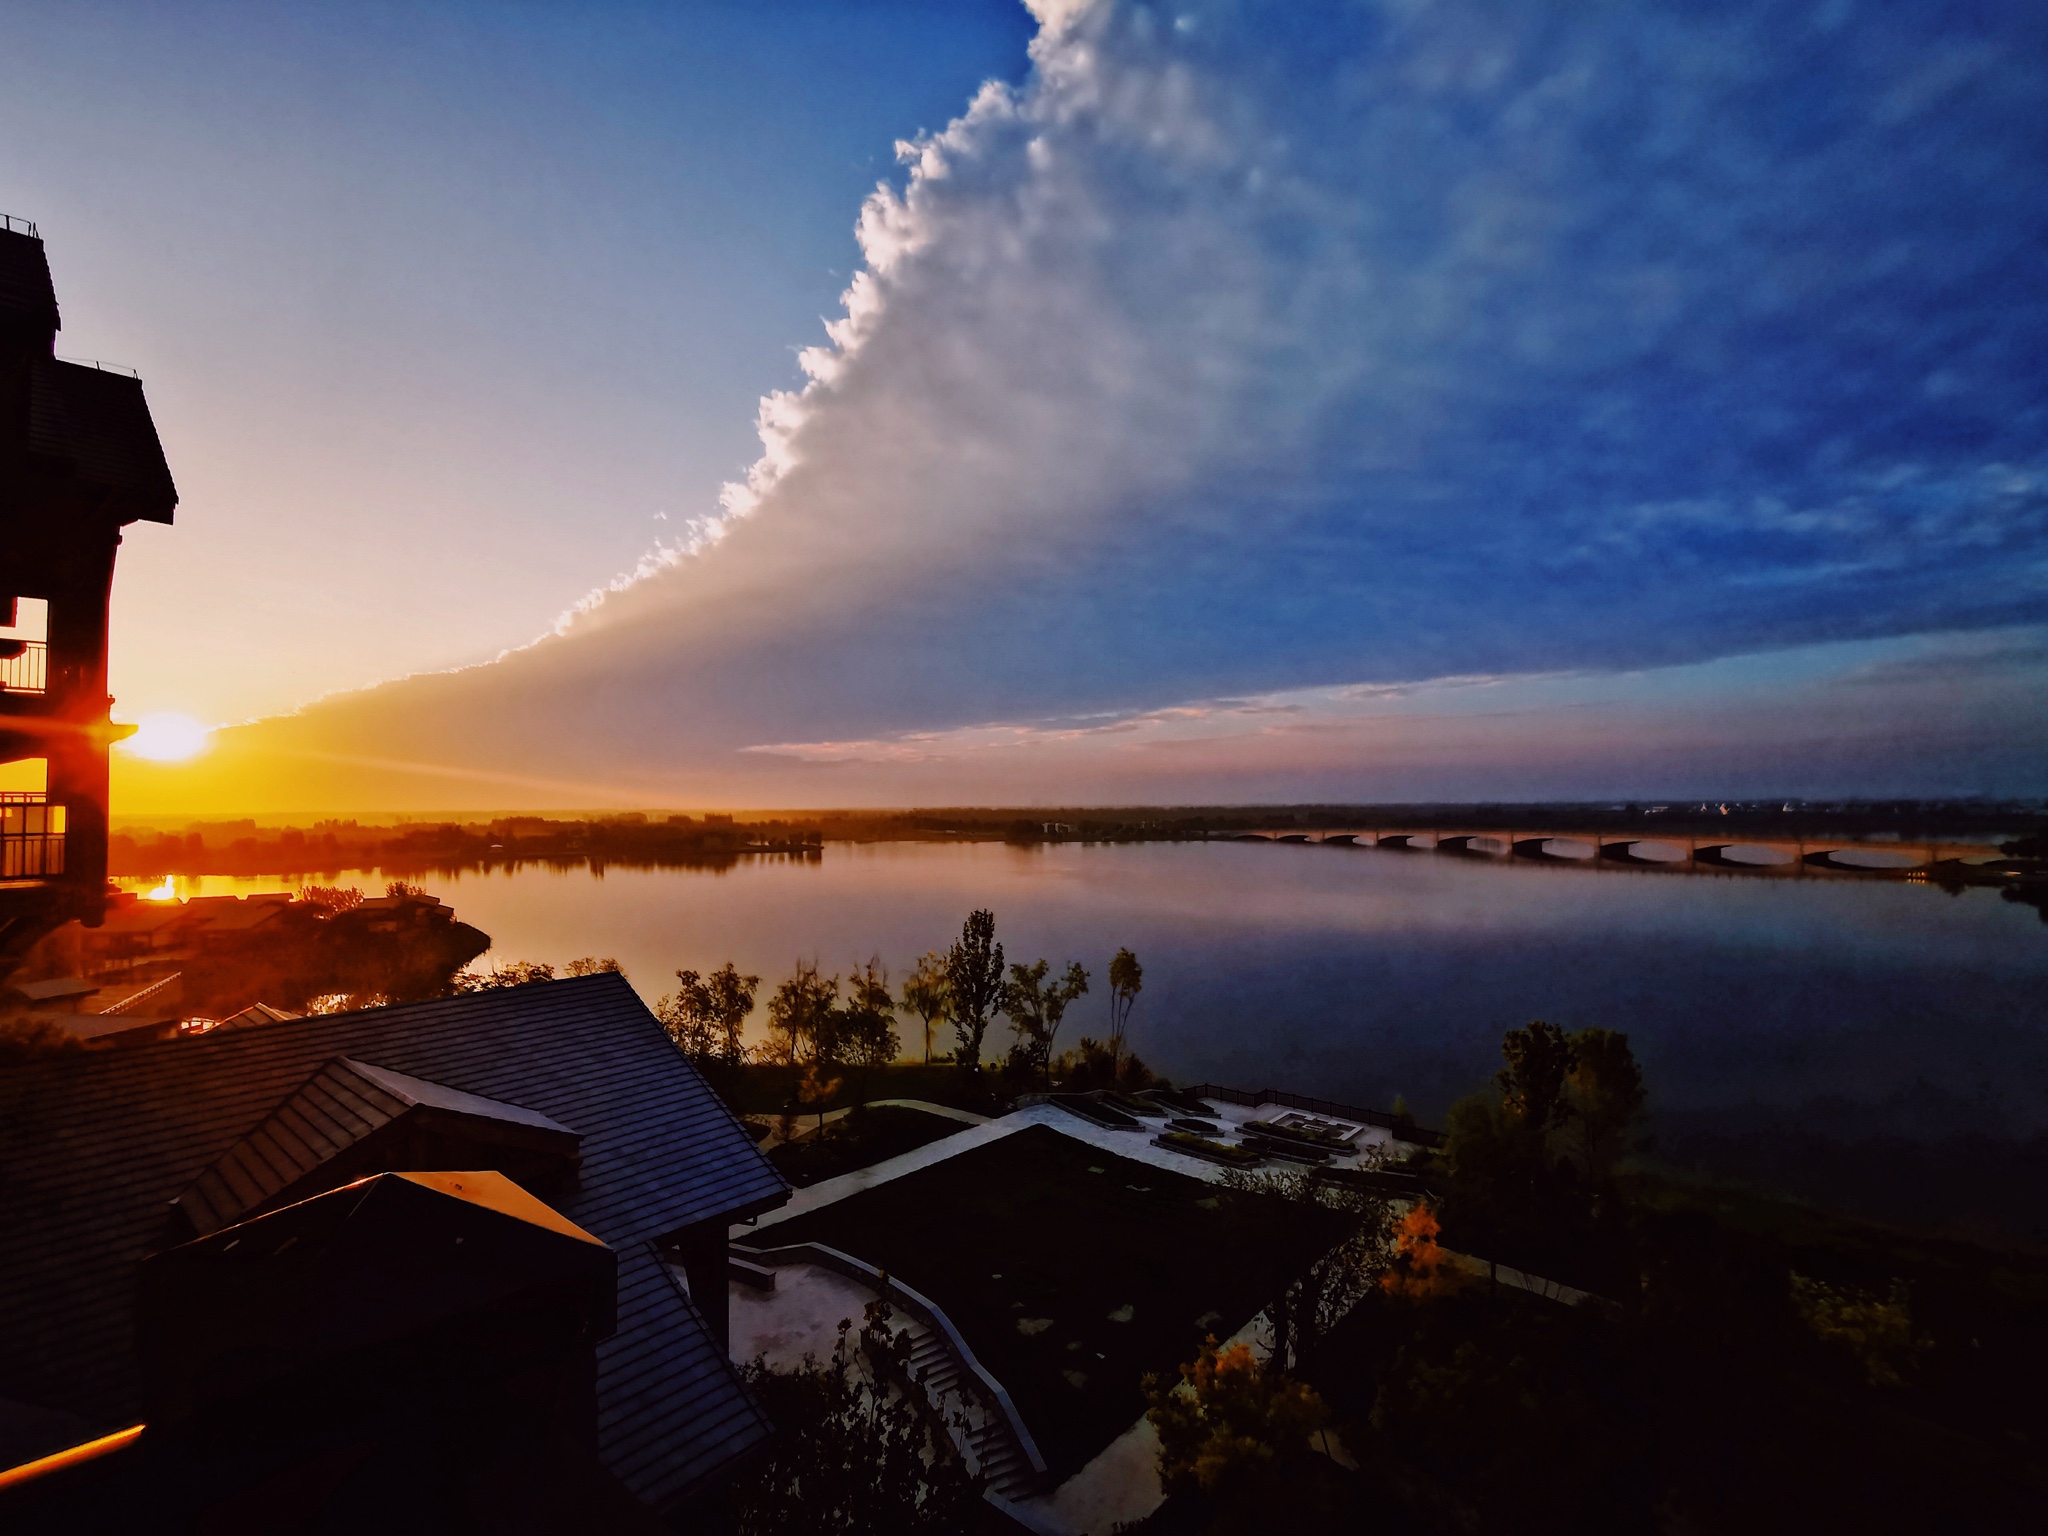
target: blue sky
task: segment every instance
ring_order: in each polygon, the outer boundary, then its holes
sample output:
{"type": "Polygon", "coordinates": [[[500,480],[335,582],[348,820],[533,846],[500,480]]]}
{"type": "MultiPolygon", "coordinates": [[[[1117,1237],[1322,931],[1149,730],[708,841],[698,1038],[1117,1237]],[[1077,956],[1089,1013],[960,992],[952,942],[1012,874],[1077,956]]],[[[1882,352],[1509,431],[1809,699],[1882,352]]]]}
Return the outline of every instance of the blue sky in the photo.
{"type": "Polygon", "coordinates": [[[180,633],[191,654],[121,662],[120,691],[225,720],[418,673],[237,734],[241,783],[266,752],[282,794],[509,804],[506,796],[753,804],[958,798],[1405,797],[1453,781],[1475,794],[1751,793],[2048,792],[2048,274],[2048,23],[2034,7],[1748,3],[1684,5],[1042,0],[1038,7],[108,11],[29,27],[32,90],[0,109],[16,158],[0,198],[44,220],[76,337],[142,365],[188,499],[179,529],[131,541],[121,595],[129,634],[180,633]]]}
{"type": "Polygon", "coordinates": [[[582,595],[634,566],[670,517],[715,507],[718,487],[756,457],[755,400],[797,379],[795,349],[816,339],[860,257],[852,221],[904,135],[942,126],[986,77],[1023,74],[1030,17],[1012,2],[638,6],[111,4],[11,7],[3,25],[7,89],[0,92],[0,209],[40,221],[66,317],[59,353],[118,361],[141,370],[185,501],[175,530],[134,530],[123,553],[114,681],[130,706],[235,720],[420,669],[481,661],[533,638],[582,595]],[[175,632],[181,655],[150,643],[175,632]]]}

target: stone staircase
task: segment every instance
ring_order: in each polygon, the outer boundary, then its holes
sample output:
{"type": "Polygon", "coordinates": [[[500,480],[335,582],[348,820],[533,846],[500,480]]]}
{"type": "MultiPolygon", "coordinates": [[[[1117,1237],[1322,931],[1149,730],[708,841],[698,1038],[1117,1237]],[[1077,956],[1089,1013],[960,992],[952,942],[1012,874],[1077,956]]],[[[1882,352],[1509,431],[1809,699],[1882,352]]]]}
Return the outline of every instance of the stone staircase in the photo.
{"type": "Polygon", "coordinates": [[[910,1375],[920,1385],[967,1462],[970,1471],[985,1477],[987,1487],[1007,1499],[1021,1499],[1037,1491],[1040,1479],[1007,1420],[972,1389],[958,1357],[944,1336],[914,1318],[905,1319],[902,1330],[911,1340],[910,1375]]]}
{"type": "Polygon", "coordinates": [[[772,1248],[736,1245],[731,1251],[733,1279],[761,1289],[774,1289],[773,1270],[791,1264],[813,1264],[854,1279],[889,1297],[892,1307],[891,1328],[910,1342],[909,1372],[973,1472],[983,1477],[991,1499],[1005,1509],[1044,1490],[1046,1466],[1007,1393],[976,1359],[950,1320],[931,1300],[859,1259],[822,1244],[808,1242],[772,1248]]]}

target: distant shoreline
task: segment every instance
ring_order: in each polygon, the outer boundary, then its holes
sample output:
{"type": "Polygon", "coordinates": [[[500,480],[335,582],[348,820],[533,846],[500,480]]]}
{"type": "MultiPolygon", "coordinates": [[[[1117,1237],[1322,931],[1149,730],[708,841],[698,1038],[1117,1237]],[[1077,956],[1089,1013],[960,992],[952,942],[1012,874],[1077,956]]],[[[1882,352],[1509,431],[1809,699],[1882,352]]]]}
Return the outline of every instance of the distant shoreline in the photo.
{"type": "Polygon", "coordinates": [[[109,875],[132,883],[199,877],[335,882],[351,871],[403,878],[515,872],[522,869],[724,871],[750,861],[820,862],[827,843],[977,843],[1015,846],[1212,842],[1343,846],[1382,857],[1434,856],[1622,872],[1920,883],[1955,893],[1969,887],[1997,887],[2007,899],[2048,910],[2048,841],[2037,829],[2048,813],[2013,810],[2016,838],[1983,832],[1983,806],[1781,806],[1440,807],[1370,818],[1324,811],[1241,810],[1231,815],[1163,815],[1147,819],[1030,819],[1004,812],[835,813],[809,822],[633,813],[582,820],[522,816],[465,822],[368,824],[328,819],[306,827],[261,828],[254,820],[191,823],[183,832],[138,828],[115,833],[109,840],[109,875]]]}

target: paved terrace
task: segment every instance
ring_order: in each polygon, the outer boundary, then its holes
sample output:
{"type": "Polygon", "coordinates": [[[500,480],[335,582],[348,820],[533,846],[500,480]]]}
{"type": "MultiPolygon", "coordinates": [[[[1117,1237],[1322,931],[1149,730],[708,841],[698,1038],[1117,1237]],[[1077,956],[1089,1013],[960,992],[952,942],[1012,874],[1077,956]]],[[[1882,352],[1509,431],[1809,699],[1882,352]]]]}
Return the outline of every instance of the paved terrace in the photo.
{"type": "MultiPolygon", "coordinates": [[[[1171,1119],[1200,1119],[1217,1128],[1211,1139],[1233,1147],[1245,1141],[1249,1124],[1302,1114],[1273,1100],[1244,1106],[1205,1098],[1209,1113],[1196,1118],[1160,1108],[1139,1114],[1130,1100],[1119,1098],[1137,1128],[1111,1129],[1055,1101],[1033,1104],[881,1163],[798,1191],[788,1204],[731,1233],[754,1248],[773,1246],[776,1226],[1038,1125],[1127,1160],[1210,1182],[1221,1180],[1225,1166],[1156,1144],[1171,1119]]],[[[779,1266],[773,1291],[737,1281],[731,1285],[732,1353],[736,1360],[764,1357],[773,1368],[790,1368],[807,1355],[828,1359],[842,1318],[857,1322],[878,1289],[814,1264],[779,1266]]],[[[1141,1418],[1072,1476],[1034,1496],[1001,1502],[1018,1524],[1043,1536],[1102,1536],[1150,1515],[1164,1499],[1157,1475],[1157,1438],[1149,1422],[1141,1418]]],[[[1366,1170],[1413,1150],[1386,1129],[1322,1112],[1310,1117],[1326,1129],[1349,1134],[1344,1148],[1322,1166],[1366,1170]]],[[[1263,1354],[1262,1319],[1256,1317],[1228,1342],[1246,1341],[1263,1354]]],[[[910,1108],[939,1109],[919,1102],[897,1101],[910,1108]]]]}
{"type": "MultiPolygon", "coordinates": [[[[762,1217],[757,1225],[734,1226],[733,1239],[759,1245],[773,1226],[1033,1126],[1042,1125],[1122,1157],[1211,1182],[1221,1180],[1224,1166],[1154,1143],[1176,1116],[1164,1108],[1130,1117],[1139,1121],[1139,1129],[1115,1129],[1100,1125],[1053,1101],[1026,1107],[883,1162],[798,1190],[787,1204],[762,1217]]],[[[1386,1129],[1319,1113],[1313,1119],[1338,1124],[1354,1133],[1348,1151],[1333,1153],[1326,1167],[1361,1170],[1376,1167],[1381,1160],[1398,1160],[1416,1149],[1386,1129]]],[[[1274,1101],[1246,1107],[1206,1098],[1210,1113],[1195,1117],[1217,1126],[1222,1144],[1241,1145],[1248,1124],[1298,1113],[1274,1101]]],[[[899,1100],[890,1103],[960,1118],[962,1113],[917,1101],[899,1100]]],[[[1262,1166],[1286,1166],[1269,1161],[1262,1166]]]]}

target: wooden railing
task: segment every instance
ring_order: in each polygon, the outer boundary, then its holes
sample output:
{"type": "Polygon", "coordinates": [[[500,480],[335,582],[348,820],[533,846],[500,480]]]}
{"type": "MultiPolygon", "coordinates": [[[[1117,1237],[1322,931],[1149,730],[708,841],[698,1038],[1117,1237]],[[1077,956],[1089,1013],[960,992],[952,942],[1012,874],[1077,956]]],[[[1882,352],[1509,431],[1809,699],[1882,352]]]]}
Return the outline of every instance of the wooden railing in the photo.
{"type": "Polygon", "coordinates": [[[181,981],[183,972],[175,972],[100,1011],[106,1016],[129,1016],[162,997],[181,981]]]}

